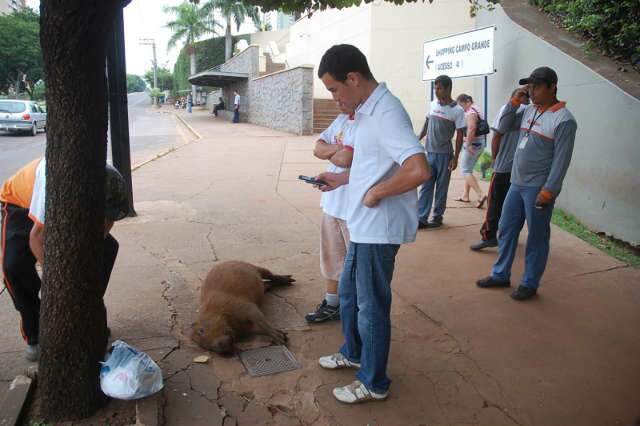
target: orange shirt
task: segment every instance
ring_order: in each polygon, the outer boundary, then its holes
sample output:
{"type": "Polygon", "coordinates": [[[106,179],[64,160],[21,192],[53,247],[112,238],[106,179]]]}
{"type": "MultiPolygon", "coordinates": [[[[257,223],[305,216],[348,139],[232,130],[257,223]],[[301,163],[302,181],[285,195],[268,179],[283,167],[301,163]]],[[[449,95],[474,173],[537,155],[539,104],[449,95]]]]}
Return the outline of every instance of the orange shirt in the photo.
{"type": "Polygon", "coordinates": [[[0,201],[12,204],[22,208],[29,208],[31,203],[36,174],[36,170],[41,160],[39,157],[38,159],[34,160],[22,168],[6,181],[4,183],[0,192],[0,201]]]}

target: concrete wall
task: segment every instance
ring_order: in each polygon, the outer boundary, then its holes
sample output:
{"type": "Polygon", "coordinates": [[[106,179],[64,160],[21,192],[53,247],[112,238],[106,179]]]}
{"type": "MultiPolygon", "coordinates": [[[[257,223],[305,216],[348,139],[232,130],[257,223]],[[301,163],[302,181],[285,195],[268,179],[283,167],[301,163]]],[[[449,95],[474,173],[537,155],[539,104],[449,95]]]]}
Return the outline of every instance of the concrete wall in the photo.
{"type": "Polygon", "coordinates": [[[222,90],[224,102],[228,110],[232,111],[234,103],[234,90],[237,90],[241,97],[240,110],[240,121],[248,121],[248,117],[251,100],[249,96],[251,80],[259,75],[260,69],[259,50],[259,46],[251,45],[242,52],[231,58],[221,66],[221,71],[244,73],[249,73],[249,80],[228,85],[222,90]]]}
{"type": "Polygon", "coordinates": [[[252,123],[300,135],[307,135],[312,133],[313,112],[313,67],[301,66],[254,79],[250,85],[250,96],[251,100],[249,112],[249,121],[252,123]]]}
{"type": "MultiPolygon", "coordinates": [[[[567,102],[567,106],[577,119],[578,129],[572,161],[557,205],[573,214],[589,227],[635,244],[640,244],[640,174],[637,169],[640,162],[640,144],[637,139],[640,132],[640,102],[579,62],[516,24],[506,15],[501,7],[492,12],[481,12],[477,19],[478,28],[496,24],[496,67],[498,72],[489,78],[489,91],[490,119],[498,108],[507,101],[519,78],[526,76],[536,67],[544,65],[554,68],[559,76],[558,97],[567,102]]],[[[481,86],[478,81],[475,93],[481,93],[481,86]]]]}

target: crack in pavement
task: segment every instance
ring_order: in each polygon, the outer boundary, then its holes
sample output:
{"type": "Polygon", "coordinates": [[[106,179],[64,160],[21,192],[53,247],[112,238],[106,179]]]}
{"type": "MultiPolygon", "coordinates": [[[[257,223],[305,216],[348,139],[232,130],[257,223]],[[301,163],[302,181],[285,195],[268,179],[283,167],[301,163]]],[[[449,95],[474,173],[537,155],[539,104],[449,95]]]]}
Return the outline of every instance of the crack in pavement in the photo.
{"type": "Polygon", "coordinates": [[[181,349],[181,344],[180,340],[176,340],[177,343],[178,344],[172,347],[171,347],[170,351],[162,357],[160,361],[164,361],[165,360],[175,352],[181,349]]]}
{"type": "Polygon", "coordinates": [[[209,233],[207,234],[206,239],[209,245],[213,258],[213,262],[215,262],[219,260],[216,251],[214,244],[214,243],[211,238],[212,235],[214,231],[214,225],[210,225],[209,233]]]}
{"type": "MultiPolygon", "coordinates": [[[[449,353],[455,352],[454,356],[460,356],[468,360],[475,368],[475,369],[493,382],[499,391],[500,395],[504,395],[504,391],[500,382],[493,375],[482,368],[477,361],[464,350],[462,344],[457,337],[450,333],[447,328],[443,325],[443,322],[433,318],[426,312],[417,306],[408,302],[400,295],[396,293],[407,305],[415,310],[422,316],[440,328],[444,335],[454,341],[455,347],[449,353]]],[[[489,406],[494,407],[516,424],[521,426],[524,424],[519,421],[504,407],[497,403],[490,400],[476,385],[472,380],[473,375],[467,377],[455,367],[450,371],[458,375],[463,381],[471,386],[474,390],[484,401],[489,406]]],[[[421,374],[430,381],[428,374],[418,369],[413,369],[421,374]]]]}
{"type": "Polygon", "coordinates": [[[524,424],[519,422],[519,421],[510,414],[507,409],[495,403],[485,400],[484,403],[484,408],[492,407],[497,409],[498,410],[509,419],[516,424],[520,426],[524,426],[524,424]]]}
{"type": "Polygon", "coordinates": [[[173,305],[172,300],[167,294],[171,289],[171,284],[168,280],[164,280],[160,283],[164,286],[161,296],[165,301],[167,305],[169,312],[169,330],[172,334],[177,324],[177,318],[178,314],[177,310],[173,305]]]}
{"type": "Polygon", "coordinates": [[[593,271],[581,273],[579,274],[571,275],[572,278],[585,276],[612,271],[620,269],[625,269],[630,268],[630,264],[626,264],[624,265],[619,265],[607,268],[600,270],[593,271]]]}

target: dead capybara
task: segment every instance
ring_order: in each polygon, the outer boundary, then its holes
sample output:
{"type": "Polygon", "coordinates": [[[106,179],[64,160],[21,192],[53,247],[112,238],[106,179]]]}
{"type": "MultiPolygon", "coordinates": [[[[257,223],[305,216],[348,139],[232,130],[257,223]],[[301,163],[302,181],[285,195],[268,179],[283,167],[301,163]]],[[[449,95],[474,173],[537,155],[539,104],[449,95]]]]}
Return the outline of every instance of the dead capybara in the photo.
{"type": "Polygon", "coordinates": [[[271,337],[276,344],[284,344],[287,338],[285,333],[270,326],[259,308],[265,293],[271,286],[288,285],[295,281],[290,275],[275,275],[268,270],[242,261],[225,261],[216,264],[208,274],[201,289],[199,314],[197,320],[193,325],[191,339],[201,347],[225,355],[233,354],[234,348],[234,342],[240,337],[250,334],[262,334],[271,337]]]}

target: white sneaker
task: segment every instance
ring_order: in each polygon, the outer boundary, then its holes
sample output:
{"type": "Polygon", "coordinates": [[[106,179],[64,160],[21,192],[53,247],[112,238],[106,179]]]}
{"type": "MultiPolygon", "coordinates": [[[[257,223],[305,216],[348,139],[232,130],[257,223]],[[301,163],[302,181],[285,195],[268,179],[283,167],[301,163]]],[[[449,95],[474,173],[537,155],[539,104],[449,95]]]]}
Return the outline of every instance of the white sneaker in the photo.
{"type": "Polygon", "coordinates": [[[328,369],[353,368],[360,368],[362,364],[358,363],[352,362],[345,357],[341,353],[337,353],[332,355],[326,356],[319,358],[319,363],[321,367],[328,369]]]}
{"type": "Polygon", "coordinates": [[[371,391],[363,384],[357,380],[351,384],[343,387],[334,388],[333,393],[334,396],[338,401],[349,404],[353,404],[371,401],[380,401],[386,399],[389,393],[388,391],[382,394],[371,391]]]}
{"type": "Polygon", "coordinates": [[[40,345],[37,344],[33,345],[27,345],[27,347],[25,350],[25,357],[28,361],[33,362],[37,362],[39,357],[39,346],[40,345]]]}

